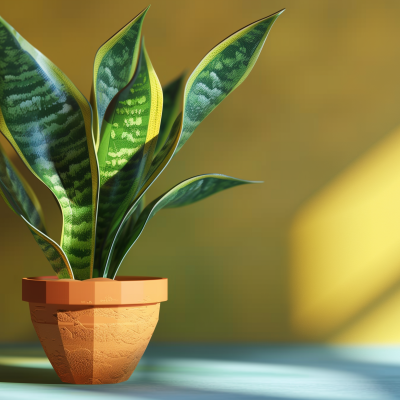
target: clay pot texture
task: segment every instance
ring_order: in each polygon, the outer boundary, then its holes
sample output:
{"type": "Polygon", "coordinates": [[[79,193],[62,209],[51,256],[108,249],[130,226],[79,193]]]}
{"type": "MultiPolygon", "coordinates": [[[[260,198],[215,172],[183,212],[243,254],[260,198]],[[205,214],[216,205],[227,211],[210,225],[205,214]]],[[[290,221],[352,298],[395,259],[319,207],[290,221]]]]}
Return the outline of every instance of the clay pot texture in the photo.
{"type": "Polygon", "coordinates": [[[45,352],[54,369],[63,382],[79,384],[106,384],[122,382],[128,380],[145,351],[159,319],[160,302],[167,300],[167,279],[146,277],[118,277],[114,280],[103,278],[97,278],[81,281],[51,277],[38,277],[22,279],[22,300],[29,302],[31,317],[34,327],[45,352]]]}

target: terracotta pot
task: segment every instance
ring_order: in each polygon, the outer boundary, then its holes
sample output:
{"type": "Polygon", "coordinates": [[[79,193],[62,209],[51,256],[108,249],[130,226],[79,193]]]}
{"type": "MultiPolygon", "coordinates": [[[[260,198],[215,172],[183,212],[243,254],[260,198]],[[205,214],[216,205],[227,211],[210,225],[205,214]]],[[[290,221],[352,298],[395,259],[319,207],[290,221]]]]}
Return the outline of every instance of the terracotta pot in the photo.
{"type": "Polygon", "coordinates": [[[158,321],[160,302],[167,300],[167,279],[146,277],[118,277],[114,280],[103,278],[96,278],[82,281],[49,277],[23,278],[22,283],[22,300],[30,303],[31,320],[45,352],[57,374],[63,382],[79,384],[94,384],[117,383],[125,381],[129,378],[140,360],[149,342],[158,321]]]}

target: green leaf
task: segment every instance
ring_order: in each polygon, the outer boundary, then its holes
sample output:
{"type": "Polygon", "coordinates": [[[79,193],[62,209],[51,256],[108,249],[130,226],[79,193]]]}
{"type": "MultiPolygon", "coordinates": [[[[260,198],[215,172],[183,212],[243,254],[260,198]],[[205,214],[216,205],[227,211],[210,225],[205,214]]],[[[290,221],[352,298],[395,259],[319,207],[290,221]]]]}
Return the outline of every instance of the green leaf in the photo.
{"type": "MultiPolygon", "coordinates": [[[[167,166],[173,155],[179,140],[179,135],[181,131],[182,113],[179,114],[175,121],[168,139],[164,146],[154,159],[144,181],[139,188],[140,190],[128,210],[129,216],[125,215],[121,221],[114,220],[108,231],[107,236],[104,241],[102,251],[102,261],[104,266],[106,260],[111,259],[115,246],[115,236],[117,231],[121,229],[125,231],[125,225],[130,223],[130,218],[140,204],[144,195],[147,190],[165,168],[167,166]],[[147,177],[149,176],[153,177],[150,179],[147,177]]],[[[103,277],[107,277],[108,270],[108,266],[103,267],[103,277]]]]}
{"type": "MultiPolygon", "coordinates": [[[[120,235],[122,239],[123,238],[131,238],[134,233],[135,226],[141,214],[144,209],[145,203],[145,197],[143,195],[137,203],[136,209],[132,213],[130,217],[124,225],[120,235]]],[[[114,259],[118,260],[119,258],[123,258],[126,250],[125,249],[126,244],[123,240],[119,240],[116,244],[115,252],[113,254],[114,259]]],[[[112,264],[115,262],[113,259],[112,264]]]]}
{"type": "Polygon", "coordinates": [[[182,112],[176,118],[173,124],[166,142],[154,158],[146,175],[141,184],[140,189],[135,199],[139,198],[141,194],[146,192],[149,187],[157,178],[169,163],[173,156],[179,141],[182,125],[182,112]]]}
{"type": "Polygon", "coordinates": [[[56,243],[46,235],[44,220],[39,202],[31,188],[6,155],[2,147],[0,145],[0,195],[13,212],[20,216],[25,222],[59,278],[73,278],[73,274],[66,256],[57,243],[56,243]]]}
{"type": "MultiPolygon", "coordinates": [[[[185,88],[184,97],[183,112],[176,119],[171,129],[167,140],[155,157],[136,197],[132,203],[129,213],[136,208],[136,203],[163,171],[173,157],[182,147],[202,120],[230,93],[242,83],[251,71],[261,51],[272,25],[284,10],[250,24],[227,38],[211,50],[203,59],[189,78],[185,88]]],[[[112,259],[116,241],[115,237],[109,235],[103,253],[108,252],[107,263],[112,259]]],[[[130,219],[125,215],[118,228],[119,233],[123,228],[124,224],[130,219]]]]}
{"type": "Polygon", "coordinates": [[[1,145],[0,146],[0,183],[4,191],[3,197],[9,207],[15,212],[21,215],[38,229],[45,233],[46,233],[44,218],[40,204],[35,194],[30,186],[18,171],[6,154],[1,145]]]}
{"type": "Polygon", "coordinates": [[[123,216],[135,197],[152,162],[161,120],[163,96],[161,86],[150,61],[143,42],[137,70],[131,82],[115,96],[106,111],[102,127],[102,139],[98,153],[100,176],[99,214],[97,229],[97,241],[95,275],[101,276],[103,263],[102,254],[104,247],[104,242],[109,234],[113,236],[123,216]]]}
{"type": "Polygon", "coordinates": [[[184,101],[184,112],[182,133],[177,150],[179,151],[199,124],[234,90],[245,80],[252,69],[261,51],[268,34],[274,22],[283,11],[281,11],[251,24],[230,36],[215,47],[205,56],[189,78],[185,88],[184,101]]]}
{"type": "Polygon", "coordinates": [[[150,6],[139,14],[125,26],[101,46],[96,53],[94,64],[91,100],[94,112],[94,132],[96,147],[98,149],[101,139],[101,129],[104,116],[108,107],[114,96],[130,82],[136,69],[138,59],[140,38],[143,21],[146,14],[150,6]]]}
{"type": "Polygon", "coordinates": [[[59,202],[63,218],[61,245],[78,280],[90,278],[94,259],[95,235],[98,189],[98,169],[91,128],[92,116],[89,103],[67,77],[49,60],[27,42],[6,22],[0,17],[0,129],[9,141],[30,171],[50,189],[59,202]]]}
{"type": "Polygon", "coordinates": [[[185,74],[184,73],[164,88],[163,89],[163,107],[161,123],[160,130],[155,151],[155,156],[159,153],[162,148],[167,140],[173,124],[179,112],[180,105],[181,101],[181,97],[183,94],[183,85],[185,74]]]}
{"type": "Polygon", "coordinates": [[[146,191],[163,170],[172,158],[182,147],[202,120],[225,98],[244,81],[252,69],[261,51],[272,25],[283,11],[274,14],[249,25],[230,36],[215,47],[206,55],[190,76],[184,91],[183,112],[180,131],[176,131],[177,125],[172,127],[168,138],[154,159],[137,198],[146,191]]]}
{"type": "MultiPolygon", "coordinates": [[[[194,177],[186,180],[176,186],[149,204],[141,214],[132,231],[128,236],[123,230],[117,233],[116,242],[118,245],[118,249],[115,253],[110,266],[107,277],[114,279],[119,268],[123,260],[127,253],[139,237],[148,221],[160,210],[164,208],[174,208],[188,205],[201,200],[228,188],[255,182],[242,180],[219,174],[208,174],[194,177]]],[[[136,208],[130,210],[127,215],[128,219],[131,213],[136,212],[136,208]]]]}

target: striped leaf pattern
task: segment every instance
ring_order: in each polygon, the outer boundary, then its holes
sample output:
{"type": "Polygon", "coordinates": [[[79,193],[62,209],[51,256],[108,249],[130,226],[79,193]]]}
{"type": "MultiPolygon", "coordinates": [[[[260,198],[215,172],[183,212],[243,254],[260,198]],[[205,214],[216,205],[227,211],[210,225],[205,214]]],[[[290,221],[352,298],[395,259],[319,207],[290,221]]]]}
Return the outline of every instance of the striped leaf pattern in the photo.
{"type": "Polygon", "coordinates": [[[164,208],[175,208],[191,204],[224,190],[237,186],[256,182],[242,180],[218,174],[208,174],[194,177],[186,180],[176,186],[149,204],[140,215],[138,220],[131,231],[128,235],[123,231],[118,232],[117,237],[118,248],[115,253],[108,271],[108,277],[114,279],[119,268],[124,258],[129,250],[139,237],[148,221],[159,211],[164,208]]]}
{"type": "Polygon", "coordinates": [[[102,273],[102,252],[107,250],[104,245],[107,235],[113,236],[122,218],[139,190],[142,181],[152,161],[161,120],[163,96],[161,86],[153,68],[143,43],[141,47],[141,53],[136,73],[130,83],[114,97],[106,112],[102,126],[102,139],[98,154],[100,177],[99,215],[98,219],[96,253],[97,261],[94,276],[102,273]]]}
{"type": "Polygon", "coordinates": [[[90,279],[94,258],[94,250],[98,188],[98,170],[91,129],[91,112],[89,103],[66,76],[50,61],[28,43],[9,25],[0,18],[0,129],[10,142],[31,172],[51,190],[59,202],[63,216],[63,228],[61,245],[75,273],[75,279],[90,279]]]}
{"type": "Polygon", "coordinates": [[[183,114],[180,131],[176,132],[176,126],[171,128],[169,135],[161,149],[157,153],[147,174],[142,192],[145,192],[152,183],[156,179],[172,158],[182,147],[200,123],[230,93],[242,83],[251,71],[261,51],[272,25],[283,11],[281,11],[256,22],[240,30],[223,41],[206,55],[190,76],[185,88],[184,95],[183,114]],[[179,143],[174,143],[176,138],[179,143]]]}
{"type": "Polygon", "coordinates": [[[97,149],[100,143],[102,122],[108,106],[116,94],[130,82],[134,74],[138,59],[141,30],[144,18],[149,8],[149,6],[99,48],[96,54],[94,63],[92,93],[91,100],[94,112],[94,134],[97,149]]]}
{"type": "Polygon", "coordinates": [[[179,151],[199,124],[203,120],[235,89],[244,81],[252,69],[261,51],[268,34],[274,22],[283,11],[279,12],[254,23],[240,30],[223,41],[206,55],[189,78],[185,89],[184,102],[184,117],[181,137],[177,151],[179,151]]]}
{"type": "Polygon", "coordinates": [[[162,148],[167,140],[173,124],[180,110],[179,110],[184,87],[183,85],[185,74],[183,74],[166,86],[163,90],[163,106],[162,117],[161,121],[160,130],[155,151],[155,156],[159,153],[162,148]]]}
{"type": "MultiPolygon", "coordinates": [[[[183,104],[183,115],[178,116],[164,144],[154,158],[137,198],[144,194],[166,167],[176,152],[180,150],[199,124],[225,98],[244,81],[252,69],[261,51],[272,25],[283,11],[281,11],[251,24],[230,36],[215,47],[206,55],[190,76],[185,88],[183,104]]],[[[105,248],[108,253],[105,271],[107,272],[110,267],[111,260],[115,258],[113,253],[118,241],[118,236],[110,235],[108,239],[109,243],[105,248]]],[[[118,232],[124,231],[124,224],[129,223],[129,216],[137,207],[135,201],[122,220],[118,228],[118,232]]]]}
{"type": "Polygon", "coordinates": [[[0,155],[0,193],[7,203],[26,223],[59,277],[73,277],[80,280],[101,276],[114,278],[123,259],[148,222],[160,209],[178,207],[195,202],[227,188],[251,182],[216,174],[203,175],[186,180],[155,200],[144,209],[144,194],[200,124],[218,104],[244,81],[252,69],[260,53],[270,29],[281,11],[247,26],[224,40],[206,55],[191,75],[183,91],[183,75],[164,88],[165,103],[163,108],[163,92],[140,36],[147,8],[99,48],[95,58],[91,99],[94,115],[88,102],[67,77],[52,63],[21,37],[13,28],[0,18],[0,129],[9,141],[30,171],[48,187],[58,200],[63,215],[63,228],[60,246],[46,236],[38,203],[34,195],[6,157],[0,155]],[[183,111],[177,116],[182,90],[183,94],[183,111]]]}
{"type": "Polygon", "coordinates": [[[118,225],[115,220],[114,223],[110,228],[109,232],[114,234],[108,234],[104,243],[104,247],[102,255],[105,267],[103,269],[103,276],[106,277],[109,269],[111,260],[118,242],[117,243],[116,231],[126,231],[126,225],[132,225],[132,220],[146,192],[151,185],[163,171],[166,167],[171,159],[175,151],[178,144],[181,131],[182,117],[182,113],[180,113],[174,123],[167,141],[163,147],[154,159],[144,181],[140,186],[140,191],[118,225]]]}
{"type": "Polygon", "coordinates": [[[46,234],[44,220],[39,202],[31,188],[19,173],[0,146],[0,195],[11,209],[24,220],[42,250],[59,278],[72,278],[73,276],[68,260],[60,247],[51,239],[46,234]]]}

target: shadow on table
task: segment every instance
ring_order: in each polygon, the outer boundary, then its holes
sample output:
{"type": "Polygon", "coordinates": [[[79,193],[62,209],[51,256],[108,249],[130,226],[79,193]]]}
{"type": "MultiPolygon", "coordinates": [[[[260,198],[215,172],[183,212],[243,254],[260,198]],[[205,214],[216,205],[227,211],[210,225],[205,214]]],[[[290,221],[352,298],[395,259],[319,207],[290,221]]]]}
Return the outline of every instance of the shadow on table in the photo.
{"type": "Polygon", "coordinates": [[[53,369],[36,368],[28,367],[15,366],[5,365],[0,365],[0,382],[15,383],[24,383],[47,384],[62,384],[59,378],[53,369]]]}
{"type": "Polygon", "coordinates": [[[55,390],[59,393],[74,395],[88,399],[94,399],[101,395],[108,395],[113,398],[136,398],[154,400],[155,398],[165,400],[200,400],[205,399],[232,400],[297,400],[292,397],[273,396],[239,392],[235,393],[229,390],[214,390],[206,385],[200,387],[193,385],[180,386],[171,382],[161,381],[154,377],[155,373],[160,371],[157,354],[158,348],[145,357],[129,381],[116,385],[75,385],[62,383],[58,376],[46,361],[43,350],[38,346],[4,346],[0,345],[0,391],[5,389],[17,392],[22,391],[24,396],[33,396],[42,395],[44,400],[48,398],[47,389],[53,387],[51,396],[56,396],[55,390]],[[37,368],[33,365],[27,366],[22,365],[22,361],[26,363],[30,359],[37,364],[37,368]],[[22,386],[12,384],[25,384],[22,386]],[[16,365],[10,365],[12,361],[16,365]],[[1,387],[2,382],[5,386],[1,387]]]}
{"type": "MultiPolygon", "coordinates": [[[[360,399],[359,393],[353,392],[366,385],[376,389],[388,399],[400,398],[400,347],[370,346],[271,346],[245,345],[165,345],[151,344],[138,367],[129,381],[116,385],[95,385],[91,386],[63,384],[49,365],[37,368],[13,365],[0,365],[0,382],[12,385],[16,383],[32,384],[24,390],[40,392],[50,385],[65,393],[83,395],[88,399],[108,394],[114,398],[132,398],[133,394],[141,399],[186,400],[208,399],[231,400],[274,400],[304,400],[316,384],[318,379],[322,379],[320,386],[334,385],[320,396],[320,400],[331,398],[331,390],[345,390],[342,379],[356,383],[349,399],[360,399]],[[325,382],[326,374],[332,374],[333,378],[329,382],[325,382]],[[342,387],[334,388],[338,384],[342,387]],[[363,382],[357,383],[360,378],[363,382]]],[[[30,355],[40,361],[40,355],[44,356],[43,350],[36,350],[30,355]]],[[[17,354],[10,348],[5,355],[0,345],[0,354],[10,357],[17,354]]],[[[18,355],[27,354],[28,349],[18,348],[18,355]]],[[[372,395],[366,398],[379,398],[372,395]]]]}
{"type": "Polygon", "coordinates": [[[113,399],[120,398],[127,398],[131,399],[136,398],[154,400],[155,398],[165,400],[202,400],[207,399],[230,400],[297,400],[291,397],[275,397],[260,395],[216,391],[204,389],[192,388],[184,388],[179,386],[160,384],[154,381],[151,377],[151,370],[147,374],[138,379],[117,385],[74,385],[61,382],[54,370],[41,368],[26,368],[18,366],[0,366],[0,383],[12,383],[35,384],[24,389],[25,393],[29,392],[33,397],[38,393],[43,393],[45,399],[47,398],[45,393],[41,391],[48,385],[56,385],[61,392],[80,396],[85,395],[86,398],[92,399],[86,395],[110,395],[113,399]],[[134,392],[135,397],[132,396],[134,392]]]}

